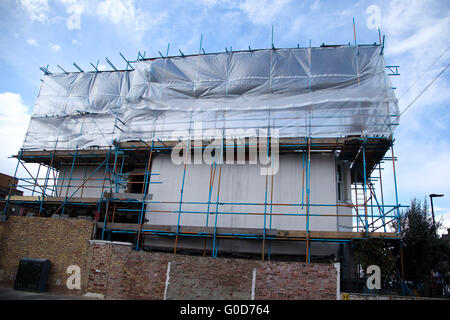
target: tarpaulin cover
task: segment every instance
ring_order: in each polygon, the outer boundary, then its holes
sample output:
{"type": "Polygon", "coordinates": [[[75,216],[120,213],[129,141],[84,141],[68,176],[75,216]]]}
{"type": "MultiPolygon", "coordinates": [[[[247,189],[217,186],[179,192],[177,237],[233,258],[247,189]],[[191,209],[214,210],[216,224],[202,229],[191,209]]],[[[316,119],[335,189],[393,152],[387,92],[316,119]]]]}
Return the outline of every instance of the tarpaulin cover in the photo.
{"type": "Polygon", "coordinates": [[[270,128],[269,135],[276,134],[280,137],[342,137],[350,135],[391,136],[393,128],[391,121],[398,112],[397,102],[389,78],[386,74],[384,61],[380,45],[258,50],[151,59],[137,61],[131,71],[79,72],[44,75],[23,147],[27,149],[72,149],[111,145],[112,141],[155,140],[197,139],[249,137],[264,133],[260,129],[270,128]]]}

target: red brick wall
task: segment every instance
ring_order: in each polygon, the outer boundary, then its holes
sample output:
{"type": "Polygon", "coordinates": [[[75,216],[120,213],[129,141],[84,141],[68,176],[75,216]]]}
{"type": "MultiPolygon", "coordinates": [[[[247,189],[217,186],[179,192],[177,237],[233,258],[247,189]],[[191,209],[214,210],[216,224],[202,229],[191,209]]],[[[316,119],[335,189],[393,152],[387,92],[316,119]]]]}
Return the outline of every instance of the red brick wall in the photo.
{"type": "Polygon", "coordinates": [[[215,258],[159,253],[151,253],[132,250],[131,246],[103,241],[93,241],[89,246],[89,240],[92,234],[93,222],[75,219],[59,219],[11,216],[7,222],[0,225],[0,282],[9,286],[13,284],[19,261],[22,257],[47,258],[52,262],[49,283],[50,291],[65,292],[69,294],[83,294],[87,292],[100,294],[109,299],[164,299],[165,293],[167,299],[251,299],[254,270],[256,274],[254,289],[255,299],[336,299],[336,273],[332,264],[310,264],[290,262],[263,262],[255,260],[215,258]],[[81,290],[68,290],[65,282],[69,276],[66,272],[68,265],[78,265],[81,269],[81,290]],[[166,287],[166,281],[169,262],[170,266],[169,281],[166,287]]]}
{"type": "Polygon", "coordinates": [[[88,276],[87,292],[101,294],[105,295],[108,284],[109,271],[110,267],[112,252],[114,246],[108,245],[93,244],[89,247],[88,258],[88,264],[87,268],[88,276]]]}
{"type": "Polygon", "coordinates": [[[165,283],[168,261],[171,256],[164,254],[139,252],[131,250],[130,247],[119,246],[115,246],[110,268],[110,283],[108,287],[108,297],[116,299],[162,299],[164,295],[165,283]]]}
{"type": "Polygon", "coordinates": [[[105,242],[96,242],[90,248],[92,258],[89,270],[88,292],[103,294],[107,299],[163,299],[166,286],[167,269],[170,261],[169,281],[165,298],[182,300],[197,299],[251,299],[253,272],[256,269],[255,299],[336,299],[336,272],[332,264],[310,264],[290,262],[264,262],[252,260],[219,258],[215,259],[194,256],[139,252],[132,250],[130,246],[120,245],[115,245],[105,242]]]}
{"type": "Polygon", "coordinates": [[[89,270],[88,292],[100,294],[109,299],[163,299],[164,295],[165,283],[168,262],[171,256],[167,254],[155,253],[149,253],[131,250],[131,246],[121,245],[113,245],[99,240],[92,244],[90,249],[92,257],[89,270]]]}
{"type": "Polygon", "coordinates": [[[210,257],[206,258],[202,257],[177,255],[171,260],[170,279],[167,294],[167,299],[175,299],[179,300],[188,299],[235,299],[233,300],[245,299],[249,300],[251,296],[252,280],[253,270],[260,262],[252,260],[219,258],[215,259],[210,257]]]}
{"type": "Polygon", "coordinates": [[[16,274],[20,259],[24,257],[49,259],[51,263],[49,278],[48,282],[50,291],[62,292],[79,295],[86,291],[87,277],[87,252],[92,234],[93,226],[93,222],[79,219],[59,219],[31,217],[10,216],[7,222],[3,223],[3,228],[2,237],[0,237],[0,284],[12,287],[16,274]],[[71,275],[66,272],[69,265],[78,265],[81,270],[81,290],[69,290],[66,286],[66,280],[71,275]]]}
{"type": "Polygon", "coordinates": [[[268,299],[279,300],[303,299],[308,300],[332,300],[336,299],[336,270],[333,265],[329,264],[284,263],[266,263],[259,266],[256,273],[255,296],[256,300],[268,299]]]}

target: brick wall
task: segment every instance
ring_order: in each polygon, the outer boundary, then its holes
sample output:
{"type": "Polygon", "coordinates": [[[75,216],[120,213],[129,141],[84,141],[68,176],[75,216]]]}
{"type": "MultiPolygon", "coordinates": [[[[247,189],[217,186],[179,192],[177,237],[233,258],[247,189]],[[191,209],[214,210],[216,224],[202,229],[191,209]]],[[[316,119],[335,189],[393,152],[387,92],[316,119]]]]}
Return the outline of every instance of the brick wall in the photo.
{"type": "Polygon", "coordinates": [[[219,258],[215,259],[203,257],[160,253],[150,253],[132,250],[130,246],[99,241],[94,241],[89,250],[92,258],[89,268],[89,275],[88,292],[102,295],[108,299],[176,299],[182,300],[197,299],[251,299],[253,286],[255,299],[336,299],[336,272],[332,264],[310,264],[290,262],[264,262],[252,260],[219,258]],[[253,275],[255,271],[256,277],[253,283],[253,275]],[[169,278],[167,282],[167,273],[169,278]]]}
{"type": "Polygon", "coordinates": [[[131,250],[131,246],[120,244],[111,244],[105,241],[94,241],[90,248],[91,261],[89,267],[89,273],[87,289],[89,293],[99,294],[109,299],[163,299],[164,295],[167,268],[170,255],[158,253],[149,253],[131,250]]]}
{"type": "Polygon", "coordinates": [[[176,255],[171,261],[170,278],[167,293],[167,299],[235,299],[233,300],[245,299],[249,300],[251,297],[253,269],[260,263],[258,261],[246,260],[242,259],[212,258],[176,255]]]}
{"type": "Polygon", "coordinates": [[[336,299],[336,270],[333,265],[329,264],[284,263],[266,263],[261,265],[257,268],[256,277],[255,300],[265,299],[284,300],[298,299],[313,300],[332,300],[336,299]]]}
{"type": "Polygon", "coordinates": [[[49,291],[64,292],[71,294],[80,294],[86,291],[87,279],[87,269],[89,241],[91,239],[93,228],[93,222],[79,219],[57,219],[33,217],[28,217],[10,216],[7,222],[3,224],[3,235],[0,239],[0,281],[3,285],[12,286],[14,281],[20,259],[24,257],[49,259],[51,262],[51,267],[49,277],[49,291]],[[71,265],[78,265],[81,269],[81,290],[71,290],[67,289],[66,284],[67,278],[71,275],[66,273],[67,267],[71,265]]]}
{"type": "Polygon", "coordinates": [[[11,216],[8,221],[0,225],[0,284],[12,286],[16,274],[19,261],[22,257],[41,258],[49,259],[52,264],[49,279],[49,291],[64,292],[70,294],[81,294],[90,293],[99,294],[108,299],[243,299],[248,300],[252,298],[252,291],[256,300],[265,299],[336,299],[336,272],[332,264],[310,264],[291,262],[264,262],[253,260],[203,257],[139,251],[132,250],[130,244],[94,240],[90,241],[94,222],[76,219],[59,219],[11,216]],[[81,290],[68,290],[65,284],[69,275],[66,271],[69,265],[78,265],[81,270],[81,290]]]}

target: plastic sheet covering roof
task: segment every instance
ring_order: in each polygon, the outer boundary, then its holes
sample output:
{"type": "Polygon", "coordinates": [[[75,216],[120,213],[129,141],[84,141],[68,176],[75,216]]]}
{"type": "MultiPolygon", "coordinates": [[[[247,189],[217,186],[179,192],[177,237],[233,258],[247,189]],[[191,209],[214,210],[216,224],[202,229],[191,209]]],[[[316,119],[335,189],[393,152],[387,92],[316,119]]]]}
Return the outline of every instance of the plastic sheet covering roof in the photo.
{"type": "Polygon", "coordinates": [[[140,60],[133,65],[136,70],[50,74],[44,76],[24,144],[24,149],[72,149],[111,145],[113,141],[154,140],[198,139],[247,137],[264,134],[264,129],[270,128],[267,134],[282,137],[342,137],[350,135],[388,136],[392,134],[391,116],[398,114],[397,102],[389,79],[385,72],[385,65],[380,46],[372,45],[246,51],[140,60]]]}

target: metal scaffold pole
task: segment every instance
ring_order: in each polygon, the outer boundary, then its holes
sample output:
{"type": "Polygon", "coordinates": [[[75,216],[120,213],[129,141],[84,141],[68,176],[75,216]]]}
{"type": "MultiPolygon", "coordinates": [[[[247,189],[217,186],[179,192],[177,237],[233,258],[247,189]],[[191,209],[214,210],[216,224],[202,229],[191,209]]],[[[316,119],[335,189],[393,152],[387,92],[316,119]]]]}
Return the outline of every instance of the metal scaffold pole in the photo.
{"type": "Polygon", "coordinates": [[[365,152],[367,139],[364,139],[362,146],[363,167],[363,183],[364,199],[364,203],[365,223],[365,227],[366,235],[368,235],[369,231],[368,226],[368,222],[367,197],[367,192],[366,188],[367,184],[366,165],[366,156],[365,152]]]}
{"type": "Polygon", "coordinates": [[[177,246],[179,235],[180,225],[181,213],[183,201],[183,197],[185,182],[186,172],[186,168],[188,160],[190,157],[190,140],[187,140],[186,145],[184,152],[184,163],[182,181],[180,193],[179,208],[178,213],[177,224],[175,241],[174,246],[174,255],[176,255],[177,246]]]}
{"type": "Polygon", "coordinates": [[[153,151],[154,141],[152,141],[152,144],[149,151],[149,155],[144,175],[144,182],[142,196],[142,204],[140,214],[139,216],[138,227],[136,243],[136,250],[139,250],[139,244],[142,227],[142,225],[144,217],[146,205],[146,200],[150,178],[151,168],[151,164],[153,151]]]}
{"type": "Polygon", "coordinates": [[[401,232],[400,210],[399,209],[398,195],[397,182],[395,166],[395,160],[393,143],[392,141],[391,148],[392,159],[393,171],[394,181],[395,193],[396,205],[397,227],[397,231],[399,235],[401,232]]]}
{"type": "Polygon", "coordinates": [[[307,177],[306,182],[307,180],[306,199],[306,237],[307,235],[306,244],[306,261],[309,265],[310,261],[310,208],[310,191],[311,161],[311,139],[310,136],[307,140],[307,144],[308,146],[307,150],[308,154],[307,155],[307,177]]]}

